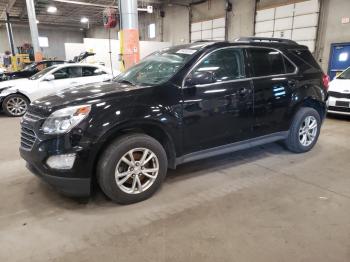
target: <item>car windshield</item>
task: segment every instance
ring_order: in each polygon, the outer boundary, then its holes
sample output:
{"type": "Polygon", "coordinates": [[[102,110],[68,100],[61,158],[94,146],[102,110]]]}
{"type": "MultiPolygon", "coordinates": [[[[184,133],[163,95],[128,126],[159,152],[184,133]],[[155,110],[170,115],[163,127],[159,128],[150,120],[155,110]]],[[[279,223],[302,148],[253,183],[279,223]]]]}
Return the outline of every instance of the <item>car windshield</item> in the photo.
{"type": "Polygon", "coordinates": [[[37,73],[28,79],[32,80],[36,80],[42,77],[47,73],[53,69],[57,67],[57,66],[54,65],[54,66],[49,67],[37,73]]]}
{"type": "Polygon", "coordinates": [[[176,48],[154,53],[141,60],[141,62],[137,64],[115,78],[114,81],[119,82],[124,82],[129,83],[135,85],[156,85],[165,82],[171,78],[183,65],[189,61],[189,60],[197,50],[193,49],[179,49],[176,48]]]}
{"type": "Polygon", "coordinates": [[[350,79],[350,67],[347,69],[336,78],[338,79],[350,79]]]}

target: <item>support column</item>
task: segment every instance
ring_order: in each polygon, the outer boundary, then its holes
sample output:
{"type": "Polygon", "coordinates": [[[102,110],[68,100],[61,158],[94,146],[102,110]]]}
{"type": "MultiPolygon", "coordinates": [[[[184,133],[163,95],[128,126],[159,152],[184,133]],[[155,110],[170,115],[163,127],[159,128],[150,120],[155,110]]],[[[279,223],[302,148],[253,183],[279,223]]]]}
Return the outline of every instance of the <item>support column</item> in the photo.
{"type": "Polygon", "coordinates": [[[9,14],[10,13],[6,12],[6,26],[8,37],[9,43],[11,50],[12,55],[14,56],[15,54],[15,50],[13,36],[12,26],[10,22],[10,19],[9,14]]]}
{"type": "Polygon", "coordinates": [[[37,22],[35,10],[34,0],[26,0],[27,10],[28,17],[30,29],[32,44],[34,51],[35,57],[35,61],[41,61],[42,59],[42,55],[39,43],[39,37],[37,25],[36,20],[37,22]]]}
{"type": "Polygon", "coordinates": [[[122,69],[126,69],[130,67],[139,62],[140,57],[139,52],[139,40],[138,23],[138,19],[137,0],[119,0],[120,25],[119,40],[120,38],[120,47],[121,57],[123,65],[122,69]]]}

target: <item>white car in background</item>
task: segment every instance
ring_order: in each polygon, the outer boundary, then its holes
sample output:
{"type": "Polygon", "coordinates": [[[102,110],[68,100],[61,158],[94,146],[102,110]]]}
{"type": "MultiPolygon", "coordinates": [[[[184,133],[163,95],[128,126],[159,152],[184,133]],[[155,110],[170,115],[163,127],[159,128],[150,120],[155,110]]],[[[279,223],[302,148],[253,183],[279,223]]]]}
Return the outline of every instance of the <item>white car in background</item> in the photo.
{"type": "Polygon", "coordinates": [[[329,96],[328,103],[328,113],[335,114],[350,115],[350,67],[349,67],[332,81],[331,80],[330,86],[328,92],[329,96]]]}
{"type": "Polygon", "coordinates": [[[109,69],[101,65],[81,64],[77,64],[61,64],[52,66],[43,70],[29,78],[25,79],[9,80],[10,81],[0,82],[0,104],[4,112],[9,116],[22,116],[26,111],[30,103],[38,99],[55,93],[60,92],[64,89],[80,85],[92,83],[96,83],[111,80],[113,77],[109,69]]]}

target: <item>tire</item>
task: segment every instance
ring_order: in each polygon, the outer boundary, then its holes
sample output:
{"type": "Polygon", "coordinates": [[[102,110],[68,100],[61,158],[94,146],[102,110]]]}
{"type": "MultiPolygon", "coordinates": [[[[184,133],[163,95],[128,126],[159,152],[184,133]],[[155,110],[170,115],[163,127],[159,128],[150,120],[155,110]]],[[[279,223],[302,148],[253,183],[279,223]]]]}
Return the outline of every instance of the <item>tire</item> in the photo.
{"type": "Polygon", "coordinates": [[[119,204],[131,204],[145,200],[152,196],[160,187],[166,175],[168,162],[166,152],[160,143],[152,137],[142,134],[127,134],[113,141],[109,147],[103,152],[98,162],[97,169],[97,179],[101,189],[111,200],[119,204]],[[147,177],[143,172],[157,169],[157,172],[149,172],[147,177]],[[131,156],[135,159],[134,165],[129,165],[131,162],[131,156]],[[117,181],[122,184],[118,186],[117,181]],[[143,158],[146,151],[146,156],[143,160],[143,158]],[[142,160],[145,164],[142,166],[142,160]],[[150,154],[153,153],[155,157],[150,154]]]}
{"type": "Polygon", "coordinates": [[[29,105],[29,100],[24,96],[20,94],[13,94],[8,96],[3,100],[2,107],[3,110],[6,115],[12,117],[19,117],[24,115],[29,105]]]}
{"type": "Polygon", "coordinates": [[[319,113],[315,109],[307,107],[302,107],[296,114],[293,120],[289,133],[288,137],[285,141],[286,147],[291,151],[297,153],[302,153],[307,152],[313,148],[317,141],[320,133],[321,125],[321,119],[319,113]],[[314,126],[315,120],[317,125],[316,130],[306,127],[306,123],[310,123],[310,127],[314,126]]]}

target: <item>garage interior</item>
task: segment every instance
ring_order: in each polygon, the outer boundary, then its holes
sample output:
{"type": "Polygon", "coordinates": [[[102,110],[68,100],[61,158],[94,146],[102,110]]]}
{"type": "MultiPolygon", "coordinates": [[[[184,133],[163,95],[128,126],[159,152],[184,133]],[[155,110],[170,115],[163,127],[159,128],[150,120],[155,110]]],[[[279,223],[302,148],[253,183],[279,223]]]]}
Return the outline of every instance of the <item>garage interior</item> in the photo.
{"type": "MultiPolygon", "coordinates": [[[[0,261],[266,261],[350,261],[350,222],[348,208],[350,208],[350,139],[350,116],[329,114],[324,121],[318,143],[310,152],[303,154],[292,154],[279,143],[270,144],[180,165],[176,170],[169,170],[163,186],[154,196],[145,201],[130,205],[117,205],[111,201],[97,188],[89,199],[76,199],[62,195],[30,173],[19,153],[21,117],[9,117],[0,111],[0,244],[0,261]]],[[[116,18],[120,18],[120,5],[129,1],[95,0],[0,0],[0,69],[7,71],[21,70],[30,62],[42,60],[72,60],[86,51],[95,54],[83,60],[88,64],[100,64],[114,72],[121,71],[156,51],[173,46],[201,41],[231,41],[246,36],[285,38],[307,46],[322,69],[332,79],[350,67],[350,56],[344,55],[350,48],[350,0],[137,0],[137,25],[131,28],[136,29],[139,49],[132,54],[124,52],[125,40],[118,32],[123,30],[118,20],[115,28],[105,28],[103,18],[105,9],[116,10],[116,18]]],[[[134,41],[131,46],[135,50],[134,41]]]]}

